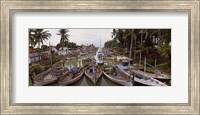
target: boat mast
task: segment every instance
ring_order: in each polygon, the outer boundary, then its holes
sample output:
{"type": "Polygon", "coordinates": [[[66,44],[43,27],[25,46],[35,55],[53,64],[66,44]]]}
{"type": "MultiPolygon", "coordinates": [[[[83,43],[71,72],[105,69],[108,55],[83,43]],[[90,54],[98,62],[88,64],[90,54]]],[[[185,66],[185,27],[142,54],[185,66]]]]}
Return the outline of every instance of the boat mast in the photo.
{"type": "Polygon", "coordinates": [[[101,47],[101,35],[100,37],[100,49],[101,47]]]}

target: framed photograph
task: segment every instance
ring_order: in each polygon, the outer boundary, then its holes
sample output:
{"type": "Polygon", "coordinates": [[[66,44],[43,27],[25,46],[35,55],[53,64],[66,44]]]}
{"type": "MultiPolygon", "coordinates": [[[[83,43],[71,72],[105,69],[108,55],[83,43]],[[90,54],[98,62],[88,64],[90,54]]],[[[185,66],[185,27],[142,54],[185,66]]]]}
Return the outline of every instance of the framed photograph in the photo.
{"type": "Polygon", "coordinates": [[[40,0],[36,1],[30,0],[19,0],[15,1],[1,0],[1,15],[0,62],[1,66],[0,73],[0,89],[1,114],[137,114],[192,114],[200,114],[199,109],[199,74],[199,58],[199,17],[200,11],[199,0],[186,1],[150,0],[140,1],[134,0],[130,1],[124,0],[100,1],[96,0],[92,1],[76,0],[78,1],[62,0],[55,1],[40,0]]]}

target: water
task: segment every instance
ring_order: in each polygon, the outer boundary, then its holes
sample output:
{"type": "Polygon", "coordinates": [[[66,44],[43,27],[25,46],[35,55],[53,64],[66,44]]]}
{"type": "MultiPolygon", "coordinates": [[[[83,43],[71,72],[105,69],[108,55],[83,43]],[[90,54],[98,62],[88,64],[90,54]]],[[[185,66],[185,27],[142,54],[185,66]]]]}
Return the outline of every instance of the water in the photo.
{"type": "MultiPolygon", "coordinates": [[[[107,79],[103,74],[99,80],[98,79],[97,86],[121,86],[118,84],[113,82],[108,79],[107,79]]],[[[70,86],[94,86],[94,85],[84,74],[83,77],[81,79],[74,83],[69,85],[70,86]]],[[[58,86],[58,83],[54,82],[56,83],[48,84],[48,86],[58,86]]]]}

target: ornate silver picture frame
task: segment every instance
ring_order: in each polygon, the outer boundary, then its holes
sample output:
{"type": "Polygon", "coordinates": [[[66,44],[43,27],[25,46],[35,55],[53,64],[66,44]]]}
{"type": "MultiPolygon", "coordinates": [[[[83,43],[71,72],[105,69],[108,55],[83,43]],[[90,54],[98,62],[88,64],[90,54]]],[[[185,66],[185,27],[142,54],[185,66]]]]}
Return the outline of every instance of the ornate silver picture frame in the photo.
{"type": "Polygon", "coordinates": [[[199,107],[200,109],[200,103],[199,87],[200,83],[199,78],[200,73],[199,70],[200,64],[199,49],[200,45],[199,40],[199,29],[200,23],[199,19],[200,9],[199,0],[192,0],[188,1],[182,0],[177,1],[175,0],[145,0],[141,1],[135,0],[129,1],[131,0],[112,0],[106,1],[102,0],[91,0],[93,1],[78,0],[72,1],[74,0],[36,0],[38,1],[30,0],[1,0],[1,24],[0,51],[0,92],[1,114],[137,114],[153,114],[151,115],[160,114],[189,114],[194,115],[200,114],[199,107]],[[188,12],[189,16],[188,27],[188,48],[188,60],[188,73],[189,71],[188,80],[188,103],[184,104],[178,103],[151,103],[147,104],[143,103],[138,104],[132,103],[128,104],[124,103],[122,104],[116,103],[104,104],[100,103],[70,104],[57,104],[47,103],[49,104],[41,103],[22,103],[18,104],[12,102],[12,96],[13,88],[11,87],[13,71],[11,66],[13,62],[12,59],[12,32],[15,30],[12,30],[12,17],[14,12],[28,12],[33,12],[52,12],[65,12],[70,11],[77,12],[75,11],[84,12],[105,12],[109,11],[120,12],[138,12],[142,11],[153,12],[175,12],[184,11],[188,12]]]}

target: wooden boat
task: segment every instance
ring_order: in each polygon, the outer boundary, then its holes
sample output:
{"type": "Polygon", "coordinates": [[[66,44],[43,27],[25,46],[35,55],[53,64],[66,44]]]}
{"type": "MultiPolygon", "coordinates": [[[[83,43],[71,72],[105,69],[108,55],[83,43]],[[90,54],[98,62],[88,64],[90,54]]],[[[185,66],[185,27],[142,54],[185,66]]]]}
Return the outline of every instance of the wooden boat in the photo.
{"type": "Polygon", "coordinates": [[[162,82],[164,82],[170,84],[169,82],[171,81],[171,77],[168,75],[164,73],[159,71],[155,73],[150,72],[146,71],[148,72],[145,72],[140,69],[136,69],[138,68],[134,69],[139,73],[149,77],[152,78],[156,79],[162,82]]]}
{"type": "Polygon", "coordinates": [[[156,79],[145,76],[145,75],[138,72],[134,69],[128,66],[118,65],[117,66],[121,71],[127,75],[130,75],[131,72],[133,72],[137,75],[134,77],[134,81],[140,84],[146,85],[149,86],[168,86],[166,84],[156,79]]]}
{"type": "Polygon", "coordinates": [[[92,63],[93,59],[92,58],[89,58],[82,60],[82,63],[83,67],[86,67],[92,63]]]}
{"type": "Polygon", "coordinates": [[[97,82],[98,81],[102,74],[102,71],[100,67],[95,65],[96,64],[92,64],[88,66],[85,70],[85,74],[87,77],[88,78],[92,81],[95,86],[97,82]]]}
{"type": "Polygon", "coordinates": [[[69,85],[76,82],[80,79],[82,78],[83,74],[84,73],[83,68],[74,68],[70,71],[69,71],[64,74],[59,78],[58,83],[60,86],[64,86],[69,85]],[[74,69],[78,70],[75,72],[73,72],[73,69],[74,69]]]}
{"type": "Polygon", "coordinates": [[[41,86],[48,85],[49,84],[57,81],[58,77],[52,74],[51,73],[52,69],[50,69],[36,76],[35,77],[34,82],[33,80],[34,86],[41,86]]]}
{"type": "Polygon", "coordinates": [[[104,68],[103,73],[110,81],[111,79],[111,81],[124,86],[132,86],[133,85],[131,80],[130,76],[127,75],[123,73],[120,69],[116,68],[114,70],[114,67],[110,67],[108,68],[104,68]]]}

